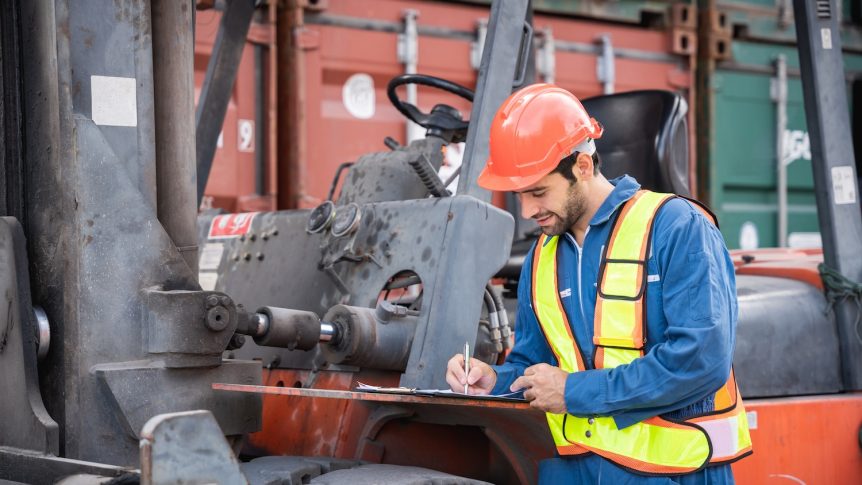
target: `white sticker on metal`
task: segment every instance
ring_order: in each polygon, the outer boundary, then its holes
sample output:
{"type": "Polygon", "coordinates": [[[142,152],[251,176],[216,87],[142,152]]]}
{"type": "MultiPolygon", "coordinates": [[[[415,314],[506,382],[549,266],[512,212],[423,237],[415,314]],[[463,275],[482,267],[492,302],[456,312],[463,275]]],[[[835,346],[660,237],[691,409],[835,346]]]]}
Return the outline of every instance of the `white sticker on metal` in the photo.
{"type": "Polygon", "coordinates": [[[828,50],[832,49],[832,33],[830,28],[821,28],[821,41],[823,50],[828,50]]]}
{"type": "Polygon", "coordinates": [[[253,152],[255,149],[255,130],[254,121],[245,119],[238,119],[238,133],[237,140],[238,138],[237,149],[241,152],[253,152]]]}
{"type": "Polygon", "coordinates": [[[649,274],[647,280],[648,283],[652,282],[656,282],[660,281],[660,275],[658,274],[649,274]]]}
{"type": "Polygon", "coordinates": [[[758,416],[757,411],[747,411],[746,414],[747,422],[748,420],[749,429],[754,430],[758,428],[758,416]]]}
{"type": "Polygon", "coordinates": [[[224,251],[224,243],[207,243],[202,249],[199,260],[199,270],[218,270],[224,251]]]}
{"type": "Polygon", "coordinates": [[[217,283],[218,278],[218,274],[214,272],[199,272],[199,283],[203,291],[214,291],[217,283]]]}
{"type": "Polygon", "coordinates": [[[97,125],[133,127],[137,126],[136,87],[137,80],[134,78],[103,76],[92,75],[91,80],[91,113],[92,119],[97,125]]]}
{"type": "Polygon", "coordinates": [[[358,73],[349,77],[345,83],[342,90],[342,100],[345,107],[350,114],[359,119],[368,119],[374,116],[376,102],[373,78],[369,75],[364,73],[358,73]]]}
{"type": "Polygon", "coordinates": [[[857,200],[856,193],[856,181],[854,175],[854,171],[852,166],[838,166],[831,169],[834,204],[838,205],[851,204],[855,204],[857,200]]]}

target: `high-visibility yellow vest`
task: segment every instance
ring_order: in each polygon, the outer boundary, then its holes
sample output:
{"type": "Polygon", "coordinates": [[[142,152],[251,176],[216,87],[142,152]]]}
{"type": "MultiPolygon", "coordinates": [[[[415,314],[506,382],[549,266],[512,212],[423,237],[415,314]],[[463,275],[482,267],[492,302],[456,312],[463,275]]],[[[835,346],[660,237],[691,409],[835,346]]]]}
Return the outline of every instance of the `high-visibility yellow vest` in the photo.
{"type": "MultiPolygon", "coordinates": [[[[714,412],[677,421],[656,416],[619,430],[612,417],[579,417],[568,414],[545,414],[558,451],[562,456],[593,452],[626,468],[643,474],[674,475],[694,472],[705,466],[730,463],[750,454],[752,446],[744,407],[732,371],[728,380],[714,395],[714,412]]],[[[611,232],[602,257],[598,281],[594,325],[595,364],[597,369],[610,368],[629,363],[644,355],[646,314],[644,304],[647,276],[646,267],[654,218],[661,206],[675,196],[641,190],[623,206],[611,232]]],[[[542,235],[534,251],[532,281],[532,301],[538,322],[562,370],[571,373],[585,370],[582,354],[574,338],[558,292],[556,254],[558,238],[542,235]]]]}

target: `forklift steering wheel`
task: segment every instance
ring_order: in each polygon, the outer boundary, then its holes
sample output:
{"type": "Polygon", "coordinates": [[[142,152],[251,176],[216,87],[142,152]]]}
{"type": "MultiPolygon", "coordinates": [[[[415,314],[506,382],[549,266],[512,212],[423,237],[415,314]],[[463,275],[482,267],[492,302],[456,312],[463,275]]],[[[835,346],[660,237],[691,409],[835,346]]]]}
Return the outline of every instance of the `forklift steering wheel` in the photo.
{"type": "Polygon", "coordinates": [[[436,77],[418,74],[405,74],[392,79],[387,86],[387,94],[390,101],[396,109],[413,122],[429,130],[429,134],[448,135],[449,141],[459,142],[465,139],[469,120],[462,120],[459,112],[453,107],[443,104],[436,105],[430,113],[424,113],[415,106],[399,99],[396,93],[396,88],[401,85],[416,84],[432,87],[451,93],[472,102],[474,97],[473,91],[458,84],[436,77]]]}

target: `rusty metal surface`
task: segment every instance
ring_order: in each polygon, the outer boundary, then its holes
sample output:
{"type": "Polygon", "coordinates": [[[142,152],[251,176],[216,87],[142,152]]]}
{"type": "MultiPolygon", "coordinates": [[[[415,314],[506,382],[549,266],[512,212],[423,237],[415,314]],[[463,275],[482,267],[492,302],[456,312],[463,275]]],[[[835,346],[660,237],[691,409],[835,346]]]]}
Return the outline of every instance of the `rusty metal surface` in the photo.
{"type": "MultiPolygon", "coordinates": [[[[303,428],[313,429],[316,435],[313,453],[379,463],[418,465],[495,483],[535,483],[539,461],[553,455],[553,442],[547,432],[544,413],[531,409],[527,403],[488,401],[472,398],[452,398],[348,391],[354,382],[348,373],[324,372],[312,382],[315,388],[290,387],[311,383],[311,373],[275,370],[264,377],[269,386],[244,386],[229,384],[213,384],[215,390],[262,394],[264,398],[264,431],[252,435],[250,441],[257,452],[276,454],[300,454],[303,448],[284,441],[284,433],[303,428]]],[[[378,373],[357,377],[379,385],[394,385],[393,377],[378,373]]],[[[305,448],[312,449],[312,443],[306,443],[305,448]]]]}

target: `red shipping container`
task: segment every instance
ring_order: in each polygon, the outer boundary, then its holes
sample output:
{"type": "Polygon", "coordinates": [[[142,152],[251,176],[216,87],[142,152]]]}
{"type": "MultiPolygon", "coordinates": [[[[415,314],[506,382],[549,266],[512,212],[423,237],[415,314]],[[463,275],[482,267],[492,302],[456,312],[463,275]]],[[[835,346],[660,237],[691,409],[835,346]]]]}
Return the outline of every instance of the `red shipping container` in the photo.
{"type": "MultiPolygon", "coordinates": [[[[406,72],[403,60],[405,19],[413,15],[418,29],[416,72],[441,77],[472,88],[476,82],[481,22],[490,15],[487,7],[416,0],[311,1],[306,9],[271,11],[266,21],[253,26],[249,37],[266,45],[269,56],[264,56],[266,127],[267,141],[264,147],[248,146],[248,122],[255,120],[255,91],[252,41],[246,47],[223,130],[223,143],[217,151],[204,203],[232,211],[313,207],[325,199],[338,166],[369,152],[387,150],[382,141],[387,135],[405,144],[406,121],[387,100],[386,86],[391,78],[406,72]],[[254,152],[266,149],[265,194],[255,195],[254,152]]],[[[640,89],[664,89],[677,91],[692,100],[691,56],[672,54],[674,35],[673,31],[537,14],[534,19],[537,50],[537,80],[551,80],[581,97],[640,89]]],[[[196,83],[200,87],[218,27],[219,12],[198,12],[196,39],[196,83]]],[[[417,105],[426,112],[438,102],[455,106],[467,118],[471,112],[469,102],[429,88],[418,87],[417,105]]],[[[690,132],[694,134],[693,117],[689,116],[690,132]]]]}

